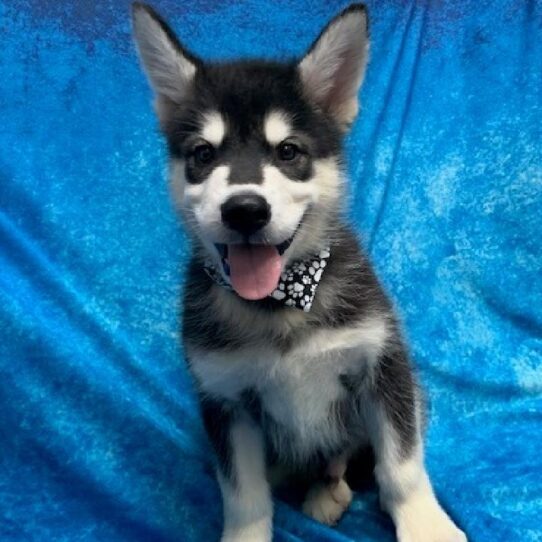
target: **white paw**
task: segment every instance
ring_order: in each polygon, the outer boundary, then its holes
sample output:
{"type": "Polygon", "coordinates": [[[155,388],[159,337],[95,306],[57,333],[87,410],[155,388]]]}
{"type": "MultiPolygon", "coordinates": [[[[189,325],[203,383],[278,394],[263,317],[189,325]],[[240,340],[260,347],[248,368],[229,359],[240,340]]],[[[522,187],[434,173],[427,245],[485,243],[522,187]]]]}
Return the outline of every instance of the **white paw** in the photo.
{"type": "Polygon", "coordinates": [[[327,525],[335,525],[339,520],[350,504],[352,500],[352,491],[344,480],[340,479],[338,483],[328,484],[321,483],[314,486],[309,490],[302,508],[304,513],[316,520],[327,525]]]}
{"type": "Polygon", "coordinates": [[[226,526],[221,538],[221,542],[271,542],[272,536],[271,518],[262,518],[262,519],[243,525],[226,526]]]}
{"type": "Polygon", "coordinates": [[[399,542],[467,542],[467,536],[458,528],[435,500],[431,501],[406,503],[400,507],[396,516],[397,537],[399,542]]]}

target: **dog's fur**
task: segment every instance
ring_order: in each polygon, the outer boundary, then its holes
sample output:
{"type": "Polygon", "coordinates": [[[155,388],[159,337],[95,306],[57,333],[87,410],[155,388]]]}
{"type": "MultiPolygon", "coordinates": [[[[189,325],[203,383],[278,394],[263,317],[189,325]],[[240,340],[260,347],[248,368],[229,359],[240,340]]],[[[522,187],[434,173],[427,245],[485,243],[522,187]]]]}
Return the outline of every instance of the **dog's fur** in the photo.
{"type": "Polygon", "coordinates": [[[365,446],[373,448],[376,463],[375,472],[384,508],[392,515],[400,542],[460,542],[466,539],[437,503],[423,464],[421,400],[393,311],[356,239],[342,219],[344,201],[341,138],[358,111],[358,93],[368,56],[367,14],[363,6],[354,5],[342,12],[326,27],[301,61],[291,62],[242,61],[218,64],[203,62],[185,49],[163,20],[150,7],[136,3],[133,10],[134,32],[141,60],[156,95],[156,111],[169,147],[174,198],[194,243],[185,289],[183,327],[185,352],[199,392],[204,423],[218,459],[218,477],[224,502],[224,542],[270,542],[272,533],[271,471],[308,474],[315,479],[302,507],[306,513],[325,524],[336,524],[353,497],[344,475],[350,460],[365,446]],[[204,271],[203,262],[211,258],[221,270],[217,244],[245,243],[248,239],[224,225],[220,209],[230,196],[249,193],[264,197],[272,214],[269,223],[249,237],[250,243],[278,245],[291,238],[292,242],[282,256],[282,265],[308,257],[328,244],[332,251],[309,313],[288,307],[271,298],[249,301],[216,284],[204,271]],[[276,152],[284,142],[295,144],[296,159],[284,160],[276,152]],[[194,157],[202,143],[212,150],[210,162],[194,157]]]}

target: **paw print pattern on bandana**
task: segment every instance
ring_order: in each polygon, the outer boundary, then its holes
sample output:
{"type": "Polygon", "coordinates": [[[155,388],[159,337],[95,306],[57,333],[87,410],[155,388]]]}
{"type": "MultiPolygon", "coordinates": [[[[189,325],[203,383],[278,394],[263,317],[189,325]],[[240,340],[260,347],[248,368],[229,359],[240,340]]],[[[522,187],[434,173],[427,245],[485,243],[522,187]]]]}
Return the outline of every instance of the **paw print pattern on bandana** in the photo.
{"type": "MultiPolygon", "coordinates": [[[[320,281],[330,255],[330,248],[323,248],[319,253],[308,259],[301,261],[295,261],[282,272],[279,284],[269,297],[281,302],[286,306],[303,310],[308,313],[312,306],[317,287],[320,281]]],[[[212,263],[209,262],[205,264],[204,268],[208,275],[218,284],[231,290],[230,284],[224,278],[221,273],[217,271],[212,263]]]]}
{"type": "Polygon", "coordinates": [[[322,250],[312,258],[302,261],[293,262],[282,274],[278,287],[271,295],[274,299],[283,301],[286,306],[294,307],[303,310],[307,313],[311,309],[317,287],[321,279],[323,271],[330,255],[329,247],[322,250]]]}

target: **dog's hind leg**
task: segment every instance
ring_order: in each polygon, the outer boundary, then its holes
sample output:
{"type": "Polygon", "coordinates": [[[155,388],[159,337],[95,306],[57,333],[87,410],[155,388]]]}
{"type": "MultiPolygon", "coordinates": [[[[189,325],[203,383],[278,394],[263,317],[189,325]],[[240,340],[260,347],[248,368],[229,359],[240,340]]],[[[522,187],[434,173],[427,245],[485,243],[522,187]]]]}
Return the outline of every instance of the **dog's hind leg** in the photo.
{"type": "Polygon", "coordinates": [[[394,521],[399,542],[466,542],[466,535],[459,530],[438,503],[424,466],[420,408],[417,393],[405,354],[400,351],[382,358],[375,381],[375,390],[365,407],[367,427],[374,451],[376,460],[375,475],[380,491],[381,504],[390,514],[394,521]]]}
{"type": "Polygon", "coordinates": [[[224,527],[221,542],[272,542],[272,504],[271,493],[266,474],[264,443],[260,429],[249,416],[237,407],[229,408],[227,404],[206,399],[201,401],[205,426],[218,458],[218,479],[222,494],[223,502],[224,527]]]}

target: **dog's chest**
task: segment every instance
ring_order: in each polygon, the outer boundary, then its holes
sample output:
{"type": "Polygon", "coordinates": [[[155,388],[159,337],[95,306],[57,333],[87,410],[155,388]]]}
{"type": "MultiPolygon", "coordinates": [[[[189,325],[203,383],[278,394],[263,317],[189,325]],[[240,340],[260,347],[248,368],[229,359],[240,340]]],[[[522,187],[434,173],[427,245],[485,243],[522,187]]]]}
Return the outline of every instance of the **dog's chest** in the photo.
{"type": "Polygon", "coordinates": [[[339,403],[345,399],[346,391],[340,380],[340,368],[336,367],[322,359],[303,360],[285,357],[281,361],[281,366],[264,381],[256,382],[254,388],[258,393],[263,411],[290,433],[298,440],[309,446],[317,444],[316,440],[324,431],[328,433],[326,439],[331,436],[329,432],[334,430],[332,426],[333,411],[339,403]]]}
{"type": "Polygon", "coordinates": [[[367,363],[369,350],[360,338],[359,329],[338,331],[314,336],[286,354],[264,347],[240,349],[234,352],[199,352],[194,358],[192,367],[202,387],[213,395],[234,401],[241,400],[246,391],[256,396],[263,413],[294,440],[297,450],[304,455],[319,449],[333,447],[341,438],[343,414],[341,410],[348,399],[349,391],[343,386],[343,377],[360,373],[367,363]]]}

